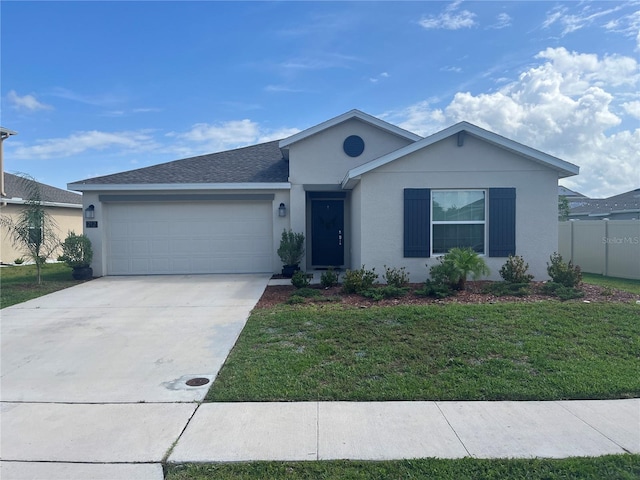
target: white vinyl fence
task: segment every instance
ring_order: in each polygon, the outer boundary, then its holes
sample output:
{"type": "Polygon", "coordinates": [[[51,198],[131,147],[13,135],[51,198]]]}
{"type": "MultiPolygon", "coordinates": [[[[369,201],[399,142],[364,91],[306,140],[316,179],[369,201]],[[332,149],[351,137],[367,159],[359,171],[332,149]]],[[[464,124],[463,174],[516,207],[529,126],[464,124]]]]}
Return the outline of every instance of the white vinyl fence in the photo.
{"type": "Polygon", "coordinates": [[[568,221],[559,223],[559,246],[558,251],[565,261],[571,260],[575,265],[579,265],[583,272],[599,274],[607,276],[640,280],[640,220],[596,220],[592,221],[568,221]]]}

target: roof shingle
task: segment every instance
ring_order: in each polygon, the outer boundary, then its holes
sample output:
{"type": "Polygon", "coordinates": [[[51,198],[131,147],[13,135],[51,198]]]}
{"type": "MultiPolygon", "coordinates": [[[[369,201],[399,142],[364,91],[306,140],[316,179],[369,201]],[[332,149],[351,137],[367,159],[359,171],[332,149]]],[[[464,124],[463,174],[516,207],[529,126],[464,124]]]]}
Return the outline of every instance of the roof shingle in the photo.
{"type": "Polygon", "coordinates": [[[33,190],[33,184],[37,185],[41,197],[41,201],[45,202],[75,204],[82,205],[82,195],[38,182],[34,180],[4,172],[4,184],[6,196],[2,198],[11,199],[21,199],[28,200],[33,190]]]}
{"type": "Polygon", "coordinates": [[[274,141],[256,145],[183,159],[161,164],[120,173],[87,179],[72,183],[79,184],[106,184],[110,185],[123,184],[165,184],[234,183],[282,183],[288,181],[288,163],[283,157],[278,145],[279,141],[274,141]]]}

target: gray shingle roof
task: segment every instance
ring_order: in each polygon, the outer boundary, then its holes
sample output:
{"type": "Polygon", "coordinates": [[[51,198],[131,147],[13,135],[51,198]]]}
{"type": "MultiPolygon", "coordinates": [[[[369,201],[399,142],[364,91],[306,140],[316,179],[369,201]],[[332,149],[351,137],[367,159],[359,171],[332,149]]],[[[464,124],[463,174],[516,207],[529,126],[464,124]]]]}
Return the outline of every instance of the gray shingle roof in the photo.
{"type": "Polygon", "coordinates": [[[41,197],[41,201],[46,202],[74,204],[82,205],[82,195],[72,192],[44,184],[30,179],[4,172],[4,186],[6,195],[5,199],[29,199],[34,186],[38,187],[41,197]]]}
{"type": "Polygon", "coordinates": [[[222,152],[193,157],[115,174],[87,179],[73,183],[78,184],[166,184],[183,183],[188,184],[211,183],[282,183],[288,181],[288,163],[283,157],[278,145],[279,140],[222,152]]]}
{"type": "Polygon", "coordinates": [[[572,206],[571,211],[571,215],[583,215],[587,214],[596,215],[605,215],[613,212],[630,211],[640,211],[640,188],[604,199],[592,199],[576,200],[572,206]]]}

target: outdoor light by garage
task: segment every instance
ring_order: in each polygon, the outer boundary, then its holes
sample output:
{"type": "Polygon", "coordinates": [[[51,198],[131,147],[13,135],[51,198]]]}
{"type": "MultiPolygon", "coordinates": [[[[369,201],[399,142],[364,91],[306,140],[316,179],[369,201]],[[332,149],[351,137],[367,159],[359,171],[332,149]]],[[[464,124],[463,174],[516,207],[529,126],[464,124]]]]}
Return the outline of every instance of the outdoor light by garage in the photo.
{"type": "Polygon", "coordinates": [[[95,217],[95,209],[94,205],[89,205],[85,210],[85,218],[88,219],[94,219],[95,217]]]}
{"type": "Polygon", "coordinates": [[[279,217],[285,217],[286,215],[286,211],[287,211],[286,207],[284,203],[280,203],[278,211],[279,215],[279,217]]]}

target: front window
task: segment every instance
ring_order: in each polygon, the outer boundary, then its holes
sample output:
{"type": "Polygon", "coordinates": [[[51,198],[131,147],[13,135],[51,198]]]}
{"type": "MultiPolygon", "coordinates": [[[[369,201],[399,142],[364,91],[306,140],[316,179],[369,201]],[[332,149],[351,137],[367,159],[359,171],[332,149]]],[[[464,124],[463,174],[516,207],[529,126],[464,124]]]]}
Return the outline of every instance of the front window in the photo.
{"type": "Polygon", "coordinates": [[[479,254],[485,254],[486,190],[432,190],[431,206],[432,232],[432,255],[445,254],[453,247],[470,247],[479,254]]]}

